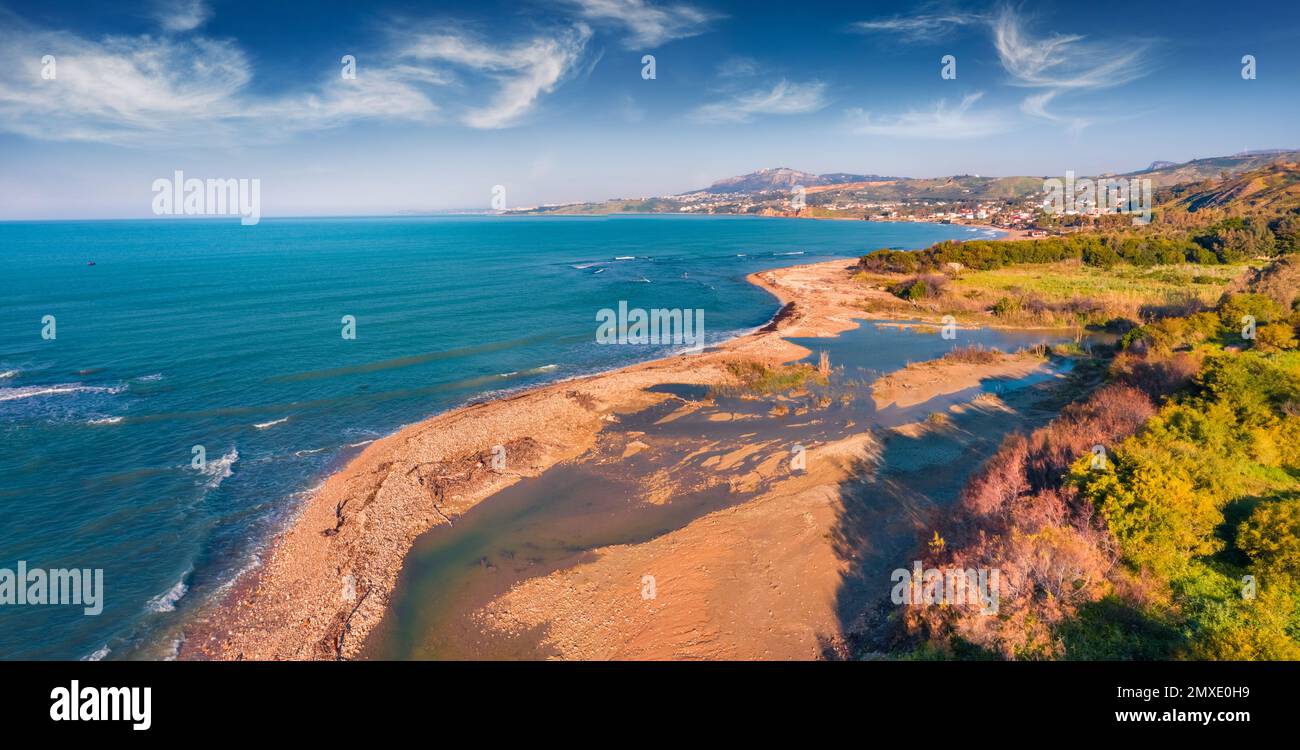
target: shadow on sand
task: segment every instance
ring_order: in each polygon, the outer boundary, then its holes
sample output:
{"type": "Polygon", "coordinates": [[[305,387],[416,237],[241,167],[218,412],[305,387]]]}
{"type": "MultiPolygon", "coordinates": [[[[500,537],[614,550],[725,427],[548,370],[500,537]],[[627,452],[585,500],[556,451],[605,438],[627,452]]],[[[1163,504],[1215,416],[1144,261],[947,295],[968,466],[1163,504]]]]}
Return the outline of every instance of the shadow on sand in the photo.
{"type": "Polygon", "coordinates": [[[840,484],[842,507],[833,532],[835,551],[846,567],[837,593],[836,610],[844,644],[825,642],[824,655],[829,658],[887,656],[903,647],[895,624],[901,608],[890,601],[893,570],[911,567],[936,517],[956,502],[969,477],[998,449],[1006,435],[1030,431],[1048,422],[1055,412],[1044,407],[1052,383],[1039,382],[1023,386],[983,383],[981,389],[998,391],[997,397],[983,397],[948,412],[946,419],[925,422],[919,430],[884,430],[878,456],[856,462],[848,479],[840,484]]]}

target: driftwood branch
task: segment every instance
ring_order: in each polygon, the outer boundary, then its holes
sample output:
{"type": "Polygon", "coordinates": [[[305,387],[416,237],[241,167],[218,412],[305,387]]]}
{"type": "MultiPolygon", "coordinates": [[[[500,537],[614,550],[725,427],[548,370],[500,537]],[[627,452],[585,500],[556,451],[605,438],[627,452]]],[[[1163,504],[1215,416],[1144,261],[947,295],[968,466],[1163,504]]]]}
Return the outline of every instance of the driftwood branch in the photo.
{"type": "Polygon", "coordinates": [[[336,642],[336,649],[335,660],[340,661],[345,660],[343,655],[344,647],[344,642],[346,634],[350,632],[352,618],[356,613],[369,595],[371,589],[367,588],[345,619],[340,630],[338,638],[336,642]]]}

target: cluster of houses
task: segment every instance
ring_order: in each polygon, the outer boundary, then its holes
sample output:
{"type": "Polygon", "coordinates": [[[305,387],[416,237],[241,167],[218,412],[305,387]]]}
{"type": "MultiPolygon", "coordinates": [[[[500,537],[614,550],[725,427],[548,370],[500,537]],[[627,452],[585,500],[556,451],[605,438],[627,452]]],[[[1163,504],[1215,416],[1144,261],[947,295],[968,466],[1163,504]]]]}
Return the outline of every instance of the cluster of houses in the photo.
{"type": "Polygon", "coordinates": [[[746,192],[724,193],[700,191],[692,193],[658,197],[660,201],[670,202],[669,210],[680,213],[725,214],[758,214],[796,216],[812,211],[821,216],[831,213],[841,213],[848,217],[870,220],[951,223],[975,223],[1030,231],[1030,236],[1045,236],[1048,232],[1039,227],[1039,220],[1042,216],[1041,198],[1036,196],[1016,203],[1002,201],[920,200],[863,200],[852,195],[836,195],[831,201],[812,201],[808,196],[787,192],[750,193],[746,192]]]}

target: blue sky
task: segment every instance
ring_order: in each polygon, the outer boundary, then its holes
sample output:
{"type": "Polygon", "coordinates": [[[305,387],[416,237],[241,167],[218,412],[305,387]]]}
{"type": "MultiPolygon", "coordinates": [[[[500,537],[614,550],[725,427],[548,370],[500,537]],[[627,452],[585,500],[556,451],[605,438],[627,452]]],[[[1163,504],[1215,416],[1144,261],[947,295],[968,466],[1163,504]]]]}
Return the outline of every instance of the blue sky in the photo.
{"type": "Polygon", "coordinates": [[[264,215],[369,214],[488,206],[493,185],[505,185],[510,206],[680,192],[765,166],[912,176],[1096,173],[1267,147],[1300,147],[1300,65],[1294,58],[1300,15],[1296,2],[1139,4],[1120,2],[1033,4],[587,0],[515,0],[511,2],[244,2],[240,0],[143,0],[124,10],[103,2],[0,2],[0,219],[150,216],[151,182],[181,168],[187,176],[259,178],[264,215]],[[942,56],[956,57],[957,79],[940,78],[942,56]],[[1241,57],[1257,59],[1258,79],[1243,81],[1241,57]],[[355,81],[341,77],[342,56],[358,61],[355,81]],[[656,56],[656,78],[643,79],[641,58],[656,56]],[[41,78],[45,54],[55,58],[55,79],[41,78]]]}

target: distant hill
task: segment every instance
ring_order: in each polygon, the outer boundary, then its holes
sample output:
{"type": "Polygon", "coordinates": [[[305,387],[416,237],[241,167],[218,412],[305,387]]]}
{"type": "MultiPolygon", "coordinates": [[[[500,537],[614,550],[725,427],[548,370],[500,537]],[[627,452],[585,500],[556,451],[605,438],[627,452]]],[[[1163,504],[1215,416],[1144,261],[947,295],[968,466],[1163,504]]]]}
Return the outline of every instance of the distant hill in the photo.
{"type": "Polygon", "coordinates": [[[704,192],[712,194],[737,193],[751,194],[776,191],[785,192],[796,186],[815,187],[844,183],[855,183],[894,179],[875,175],[862,175],[843,173],[835,173],[819,175],[783,167],[769,169],[763,169],[744,175],[721,179],[704,189],[690,192],[704,192]]]}
{"type": "Polygon", "coordinates": [[[1243,152],[1229,156],[1210,157],[1179,163],[1156,161],[1145,169],[1127,173],[1119,176],[1150,178],[1155,187],[1165,187],[1183,183],[1196,182],[1224,174],[1236,174],[1260,168],[1279,161],[1291,162],[1300,161],[1300,150],[1269,149],[1243,152]]]}
{"type": "Polygon", "coordinates": [[[759,195],[772,192],[786,193],[796,186],[806,187],[809,193],[833,197],[838,194],[873,200],[938,200],[1017,199],[1042,191],[1042,177],[984,177],[968,175],[934,178],[907,178],[871,174],[831,173],[819,175],[789,168],[774,168],[719,180],[706,188],[681,195],[689,195],[694,193],[759,195]]]}
{"type": "MultiPolygon", "coordinates": [[[[914,178],[837,172],[820,175],[783,166],[718,180],[706,188],[675,195],[548,206],[517,211],[536,214],[582,214],[707,212],[732,213],[739,212],[784,215],[790,211],[790,190],[796,186],[806,187],[807,212],[838,211],[841,217],[868,210],[862,204],[896,203],[906,205],[932,206],[989,202],[1007,205],[1035,205],[1044,193],[1044,178],[1064,175],[992,177],[966,174],[931,178],[914,178]]],[[[1110,177],[1150,179],[1155,187],[1157,203],[1191,214],[1202,208],[1221,207],[1231,210],[1291,210],[1300,204],[1295,202],[1295,164],[1300,163],[1300,150],[1267,149],[1177,163],[1155,159],[1144,169],[1110,177]]]]}
{"type": "MultiPolygon", "coordinates": [[[[708,187],[691,193],[760,195],[764,193],[787,192],[795,186],[807,187],[810,193],[834,195],[839,192],[866,199],[883,200],[1017,200],[1042,192],[1043,176],[988,177],[962,175],[934,178],[911,178],[866,174],[840,173],[815,174],[785,167],[778,167],[718,180],[708,187]]],[[[1145,169],[1113,176],[1148,178],[1159,188],[1254,170],[1279,161],[1290,162],[1300,161],[1300,150],[1263,149],[1243,152],[1229,156],[1204,158],[1181,163],[1159,160],[1154,161],[1145,169]]]]}
{"type": "Polygon", "coordinates": [[[866,175],[845,173],[830,173],[821,175],[821,179],[825,180],[827,184],[841,184],[882,181],[898,179],[901,178],[870,174],[866,175]]]}
{"type": "Polygon", "coordinates": [[[881,200],[923,200],[932,201],[1015,200],[1043,192],[1043,177],[984,177],[973,175],[957,175],[938,178],[905,178],[882,184],[875,184],[852,191],[859,197],[881,200]]]}
{"type": "Polygon", "coordinates": [[[1230,213],[1254,213],[1271,214],[1300,211],[1300,163],[1292,161],[1273,163],[1221,179],[1213,178],[1178,186],[1170,190],[1173,199],[1167,204],[1171,209],[1192,213],[1207,209],[1223,209],[1230,213]]]}
{"type": "Polygon", "coordinates": [[[1232,155],[1235,157],[1242,157],[1280,155],[1297,152],[1297,149],[1250,149],[1232,155]]]}

